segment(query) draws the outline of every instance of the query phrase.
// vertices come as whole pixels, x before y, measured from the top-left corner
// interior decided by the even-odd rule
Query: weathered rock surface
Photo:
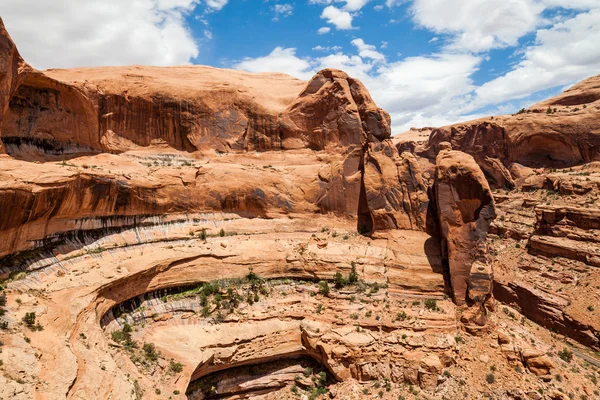
[[[521,112],[510,116],[495,116],[439,128],[433,129],[427,142],[413,145],[415,154],[434,160],[440,149],[440,142],[450,142],[453,148],[472,155],[483,170],[492,187],[514,187],[516,177],[511,175],[509,170],[514,163],[529,167],[550,167],[557,168],[568,167],[600,160],[600,124],[597,117],[598,108],[600,104],[600,76],[594,76],[579,83],[558,96],[536,104]]]
[[[558,99],[532,107],[531,112],[442,128],[414,129],[412,140],[390,138],[390,115],[376,106],[364,85],[341,71],[326,69],[306,83],[282,74],[254,74],[197,66],[161,68],[136,66],[37,71],[26,65],[0,21],[0,279],[0,291],[0,397],[64,399],[95,398],[234,398],[293,399],[329,390],[330,398],[533,398],[539,388],[553,394],[555,373],[565,377],[560,389],[593,393],[581,372],[552,353],[565,339],[549,334],[544,325],[589,346],[598,346],[597,276],[598,214],[594,206],[600,186],[598,164],[573,165],[597,159],[594,84],[584,83]],[[578,101],[590,101],[585,111],[562,108],[547,115],[542,107],[570,107]],[[506,188],[493,197],[489,184]],[[503,217],[493,221],[498,203]],[[544,326],[533,329],[525,317]],[[431,133],[428,144],[415,142]]]
[[[450,289],[457,304],[474,303],[483,304],[491,294],[491,282],[493,274],[489,264],[485,239],[490,223],[495,217],[495,203],[487,182],[481,170],[473,158],[467,154],[449,149],[441,150],[436,160],[436,171],[434,188],[435,202],[442,238],[443,257],[447,260]]]

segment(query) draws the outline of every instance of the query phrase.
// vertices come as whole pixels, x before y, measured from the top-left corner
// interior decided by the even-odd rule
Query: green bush
[[[572,361],[573,357],[573,352],[565,348],[564,349],[560,351],[557,353],[559,357],[560,358],[564,361],[568,363],[569,363]]]
[[[356,265],[354,261],[352,262],[351,263],[351,271],[348,278],[348,283],[351,284],[358,282],[358,277],[356,269]]]
[[[36,316],[35,312],[27,312],[23,318],[22,320],[28,328],[32,329],[33,330],[35,329],[36,321]]]
[[[155,361],[159,358],[159,354],[156,350],[155,345],[151,343],[145,343],[142,348],[144,355],[147,359],[151,361]]]
[[[178,373],[182,372],[183,367],[182,364],[173,360],[170,361],[169,370],[174,373]]]
[[[335,288],[338,289],[342,289],[347,283],[346,279],[343,276],[340,272],[336,272],[335,276],[334,274]]]
[[[319,293],[325,296],[328,296],[330,289],[328,284],[327,281],[319,281]]]
[[[437,305],[437,300],[433,299],[429,299],[425,300],[425,308],[426,308],[432,311],[439,311],[440,309]]]

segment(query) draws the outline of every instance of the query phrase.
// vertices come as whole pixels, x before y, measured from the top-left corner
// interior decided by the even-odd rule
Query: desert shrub
[[[28,328],[32,329],[30,330],[35,330],[36,320],[36,316],[35,312],[27,312],[23,318],[22,320]]]
[[[573,357],[573,352],[565,348],[564,349],[560,351],[557,353],[559,358],[568,363],[569,363],[572,361]]]
[[[319,293],[325,296],[326,296],[329,294],[330,290],[329,285],[327,282],[328,281],[319,281]]]
[[[170,361],[169,370],[174,373],[178,373],[182,372],[183,367],[182,364],[173,360]]]
[[[334,274],[335,287],[336,289],[340,289],[344,287],[347,283],[346,279],[343,276],[340,272],[336,272],[335,276]]]
[[[151,361],[155,361],[159,358],[159,354],[156,350],[155,345],[151,343],[145,343],[142,348],[144,355],[147,359]]]
[[[429,299],[425,300],[425,308],[426,308],[432,311],[439,311],[440,309],[437,305],[437,300],[433,299]]]
[[[407,316],[406,312],[402,311],[402,312],[397,313],[396,318],[397,321],[402,321],[406,320],[408,316]]]
[[[351,271],[348,278],[348,283],[351,284],[358,282],[358,277],[356,269],[356,265],[354,261],[352,262],[351,263]]]

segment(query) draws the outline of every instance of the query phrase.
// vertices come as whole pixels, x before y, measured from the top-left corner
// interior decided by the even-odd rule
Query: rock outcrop
[[[319,150],[331,147],[358,145],[362,146],[371,141],[381,141],[390,137],[390,117],[386,112],[376,106],[363,84],[341,71],[329,69],[325,69],[317,73],[308,83],[304,89],[286,110],[281,115],[281,132],[282,148],[288,149],[299,148],[308,148]]]
[[[529,167],[563,168],[600,160],[600,124],[597,118],[597,111],[600,104],[600,76],[595,76],[579,83],[558,96],[541,102],[510,116],[494,116],[434,129],[426,142],[412,145],[413,151],[420,156],[434,160],[439,151],[441,142],[450,142],[453,148],[472,155],[483,170],[492,187],[501,188],[514,188],[516,177],[511,175],[510,170],[515,163]],[[406,142],[401,144],[406,148]]]
[[[483,304],[491,294],[491,284],[493,277],[485,241],[489,225],[495,217],[495,203],[487,182],[481,170],[473,158],[467,154],[449,149],[449,144],[445,143],[446,148],[440,151],[436,160],[436,171],[434,187],[435,201],[441,234],[443,255],[447,263],[450,291],[457,304],[477,304],[484,314]],[[485,320],[480,319],[478,324],[483,325]]]
[[[425,183],[419,166],[414,155],[408,152],[400,154],[390,140],[377,143],[370,143],[365,153],[364,166],[364,185],[367,205],[372,218],[374,230],[401,229],[425,230],[429,200]]]

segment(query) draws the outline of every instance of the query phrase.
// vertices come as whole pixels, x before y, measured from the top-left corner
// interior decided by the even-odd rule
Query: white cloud
[[[218,10],[222,9],[228,2],[228,0],[206,0],[207,5],[211,8]],[[186,0],[182,0],[184,1]]]
[[[290,4],[278,4],[274,5],[273,10],[275,13],[275,17],[272,19],[276,21],[281,17],[285,17],[284,18],[292,15],[293,13],[293,6]]]
[[[325,8],[322,13],[321,18],[326,19],[328,23],[334,24],[337,30],[343,30],[352,29],[352,22],[353,16],[348,12],[342,10],[330,5]]]
[[[240,62],[233,65],[234,68],[244,70],[251,72],[280,72],[288,74],[301,79],[308,79],[312,76],[314,72],[309,61],[296,57],[296,48],[288,48],[276,47],[269,55],[256,58],[247,58]]]
[[[359,51],[359,56],[363,58],[373,59],[379,61],[385,61],[385,56],[377,51],[375,46],[366,44],[363,39],[358,38],[351,41],[351,42]]]
[[[549,7],[559,7],[571,9],[589,10],[600,7],[598,0],[543,0],[543,4]]]
[[[309,0],[309,4],[328,5],[324,9],[321,15],[321,19],[326,19],[328,23],[335,25],[336,29],[341,30],[353,29],[352,24],[353,18],[360,13],[357,13],[371,0]],[[337,7],[332,4],[344,3],[341,8]],[[320,33],[327,33],[325,32],[319,32]]]
[[[466,54],[437,54],[426,57],[411,57],[401,61],[392,63],[386,62],[384,56],[377,52],[375,46],[367,44],[361,39],[356,39],[352,41],[359,54],[344,54],[333,48],[334,53],[319,57],[303,59],[296,56],[295,49],[276,48],[272,53],[264,57],[245,60],[234,67],[251,71],[277,71],[284,72],[302,79],[309,79],[315,73],[324,68],[337,68],[360,80],[366,85],[376,102],[392,115],[394,133],[402,132],[412,126],[435,123],[444,124],[461,119],[460,115],[454,112],[456,98],[467,95],[475,89],[470,77],[478,68],[482,58]],[[325,47],[317,46],[314,50],[327,51]]]
[[[384,6],[382,5],[377,5],[372,8],[376,11],[380,11],[383,10]]]
[[[408,0],[386,0],[386,6],[390,8],[394,6],[399,5],[407,1]]]
[[[331,28],[329,27],[322,27],[320,28],[319,28],[317,32],[319,33],[317,34],[325,34],[330,32]]]
[[[522,60],[508,73],[484,84],[476,90],[476,97],[470,105],[471,109],[491,104],[498,103],[527,96],[537,91],[575,82],[600,72],[600,10],[596,9],[559,23],[548,29],[539,30],[536,35],[536,41],[534,45],[527,47],[524,51]]]
[[[536,0],[414,0],[412,7],[413,18],[416,23],[437,33],[445,33],[454,35],[454,39],[450,45],[451,49],[479,52],[491,49],[517,45],[519,37],[534,30],[542,21],[541,14],[545,7]]]
[[[359,10],[367,4],[370,0],[345,0],[347,4],[343,8],[349,11],[357,11]]]
[[[321,51],[325,52],[330,51],[337,52],[343,49],[342,48],[341,46],[330,46],[332,47],[326,46],[326,47],[319,45],[316,46],[311,49],[314,51]]]
[[[9,32],[26,60],[35,67],[39,69],[83,66],[142,64],[161,65],[185,64],[199,55],[199,49],[185,22],[185,16],[197,7],[198,0],[139,0],[135,1],[107,0],[100,2],[77,0],[49,1],[27,0],[2,0],[2,16]],[[226,0],[209,0],[207,5],[216,9],[226,5]]]

